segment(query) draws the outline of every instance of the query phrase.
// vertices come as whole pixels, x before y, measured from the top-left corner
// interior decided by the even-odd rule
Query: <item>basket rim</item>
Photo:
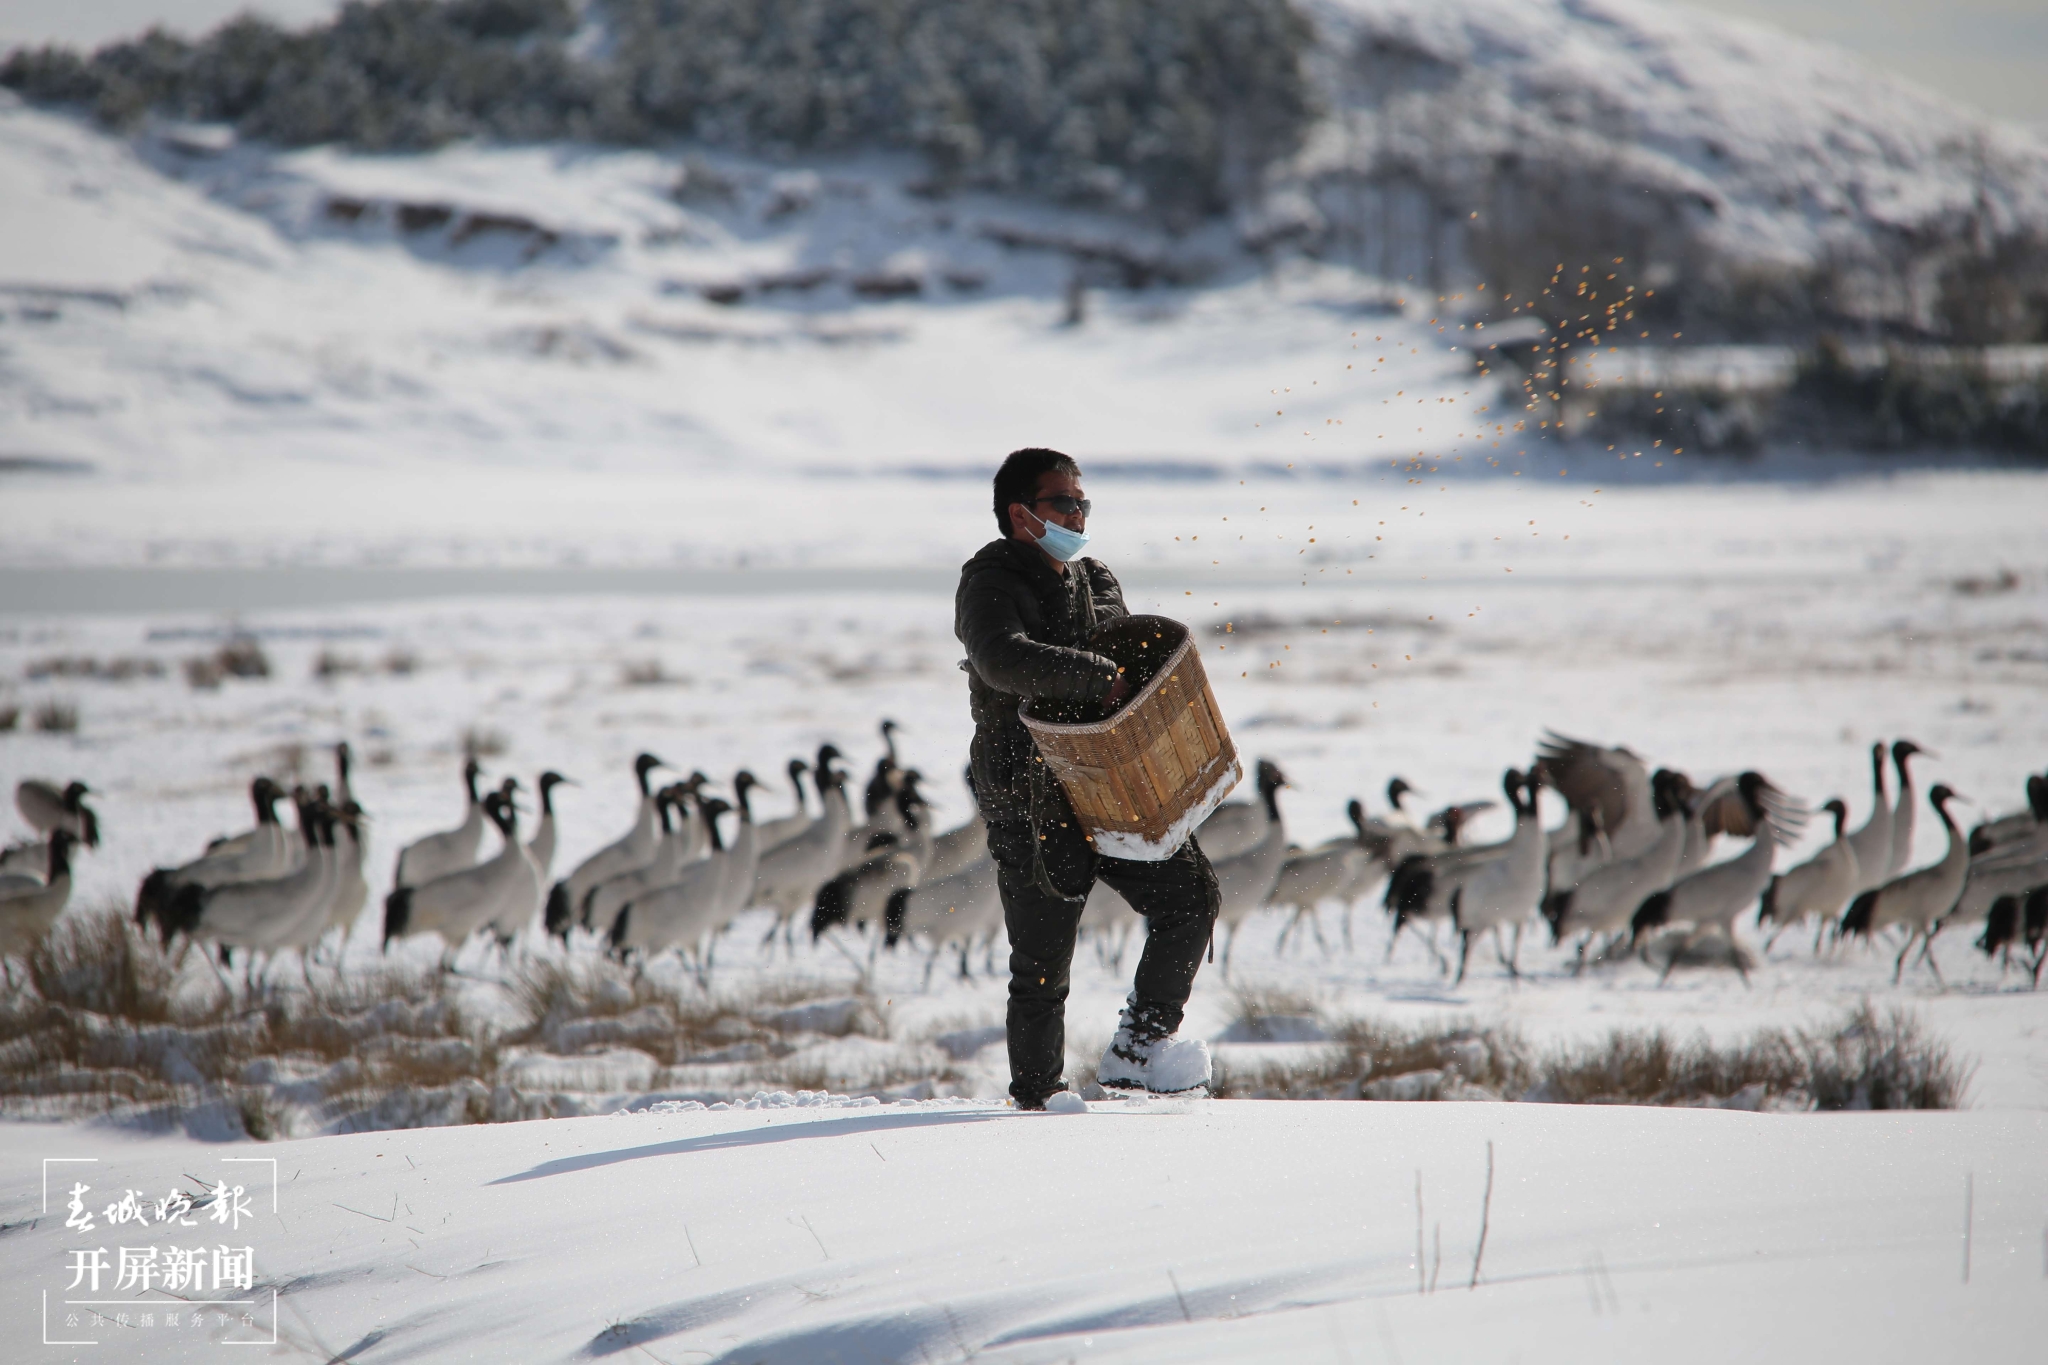
[[[1126,615],[1118,620],[1137,621],[1167,621],[1183,631],[1183,639],[1148,683],[1135,694],[1113,715],[1099,722],[1061,723],[1037,719],[1028,714],[1033,698],[1023,698],[1019,708],[1019,718],[1031,732],[1067,735],[1106,735],[1136,713],[1138,709],[1170,680],[1183,655],[1194,654],[1195,631],[1184,623],[1168,617],[1148,613]]]

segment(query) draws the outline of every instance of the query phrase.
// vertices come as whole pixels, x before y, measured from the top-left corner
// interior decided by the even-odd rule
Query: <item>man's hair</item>
[[[1082,473],[1075,459],[1061,452],[1045,448],[1026,448],[1012,451],[1005,459],[994,477],[993,490],[994,515],[1002,535],[1007,539],[1013,531],[1006,511],[1011,503],[1028,502],[1035,495],[1040,477],[1049,472],[1062,472],[1078,479]]]

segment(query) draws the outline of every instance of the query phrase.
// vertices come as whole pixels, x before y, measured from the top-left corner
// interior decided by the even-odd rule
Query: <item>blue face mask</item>
[[[1089,543],[1090,537],[1084,532],[1078,532],[1045,519],[1042,523],[1043,528],[1036,543],[1040,549],[1055,559],[1064,562],[1070,562],[1080,556]]]

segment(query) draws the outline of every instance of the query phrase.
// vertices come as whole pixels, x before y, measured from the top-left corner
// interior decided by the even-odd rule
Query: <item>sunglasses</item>
[[[1077,499],[1069,495],[1060,494],[1041,497],[1030,500],[1032,506],[1042,503],[1050,503],[1055,511],[1063,515],[1090,515],[1092,504],[1090,499]]]

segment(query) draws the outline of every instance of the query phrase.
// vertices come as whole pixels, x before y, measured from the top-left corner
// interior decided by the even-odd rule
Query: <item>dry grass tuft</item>
[[[479,759],[501,757],[510,750],[510,739],[504,732],[487,726],[472,725],[464,729],[459,738],[459,744],[465,757]]]
[[[37,994],[48,1004],[140,1022],[165,1023],[174,1021],[171,965],[116,904],[108,903],[95,910],[65,914],[27,958],[28,974]]]
[[[1329,1047],[1311,1059],[1234,1072],[1221,1067],[1212,1093],[1225,1098],[1518,1099],[1540,1102],[1799,1109],[1952,1109],[1964,1105],[1974,1065],[1932,1034],[1917,1015],[1896,1008],[1880,1014],[1867,1001],[1827,1026],[1810,1030],[1763,1029],[1733,1043],[1717,1044],[1703,1034],[1680,1039],[1662,1030],[1615,1030],[1596,1040],[1535,1051],[1513,1030],[1456,1020],[1410,1028],[1370,1019],[1349,1019],[1329,1026]]]
[[[583,1113],[604,1097],[647,1089],[734,1098],[767,1087],[929,1094],[960,1079],[934,1047],[890,1044],[887,1013],[866,995],[830,994],[817,983],[789,979],[759,990],[707,994],[680,977],[664,982],[597,957],[520,959],[509,968],[509,1013],[427,965],[383,962],[296,976],[288,963],[258,986],[224,988],[197,949],[172,959],[111,905],[65,917],[25,963],[24,984],[0,1003],[0,1113],[47,1117],[116,1112],[161,1124],[202,1117],[211,1136],[287,1137],[311,1129],[368,1130]],[[489,1007],[472,1019],[463,1002]]]
[[[74,733],[79,729],[80,715],[79,708],[75,701],[55,698],[49,698],[36,705],[31,714],[33,726],[38,731],[46,733]]]
[[[1849,1014],[1831,1034],[1799,1035],[1807,1061],[1806,1087],[1817,1108],[1825,1110],[1886,1109],[1952,1109],[1964,1107],[1977,1064],[1957,1054],[1948,1043],[1929,1033],[1919,1015],[1894,1006],[1881,1014],[1866,1000]]]

